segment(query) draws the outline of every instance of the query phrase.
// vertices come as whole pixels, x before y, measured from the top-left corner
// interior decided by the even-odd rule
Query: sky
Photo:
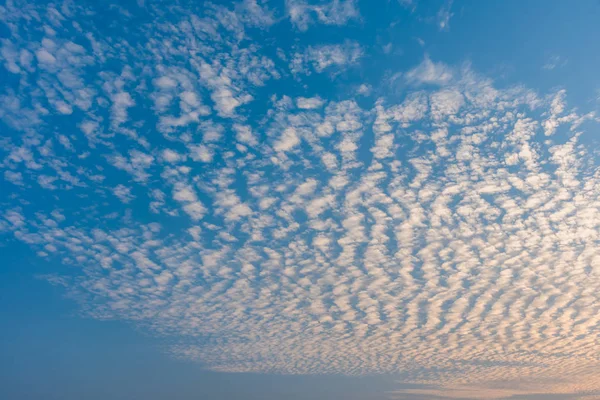
[[[260,400],[600,399],[600,47],[600,1],[353,0],[211,1],[37,1],[5,0],[0,5],[0,397],[4,399],[163,399]]]

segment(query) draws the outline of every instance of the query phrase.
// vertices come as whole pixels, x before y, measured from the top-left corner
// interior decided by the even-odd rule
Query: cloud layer
[[[0,95],[0,122],[9,133],[0,143],[4,184],[0,230],[6,242],[12,237],[33,247],[39,256],[72,266],[68,273],[47,275],[49,282],[64,285],[88,316],[129,321],[169,339],[171,355],[199,361],[211,370],[295,374],[396,374],[400,381],[424,386],[394,394],[472,398],[499,398],[536,393],[588,393],[599,391],[600,269],[600,169],[584,133],[597,131],[597,117],[569,108],[564,90],[544,96],[522,87],[499,88],[467,67],[455,68],[428,59],[402,75],[408,90],[400,97],[381,91],[360,103],[349,93],[285,91],[296,82],[359,67],[369,50],[351,40],[283,49],[264,40],[273,24],[291,24],[289,29],[310,30],[312,24],[340,25],[360,18],[355,2],[336,1],[326,6],[290,0],[285,11],[271,10],[251,0],[229,7],[208,5],[202,9],[160,9],[144,4],[133,29],[131,10],[116,7],[90,10],[77,5],[5,6],[0,15],[11,36],[2,40],[1,59],[8,83]],[[114,26],[100,26],[110,15]]]

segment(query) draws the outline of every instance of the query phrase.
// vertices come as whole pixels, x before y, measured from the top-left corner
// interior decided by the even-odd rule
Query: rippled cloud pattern
[[[501,398],[536,393],[593,393],[600,390],[600,173],[595,147],[581,138],[598,131],[598,117],[570,106],[565,89],[543,94],[524,86],[500,87],[468,65],[447,65],[425,55],[420,62],[377,83],[361,77],[374,49],[355,40],[339,37],[305,45],[292,37],[319,28],[334,30],[346,24],[360,24],[363,18],[352,0],[315,4],[300,0],[288,1],[280,8],[249,0],[229,5],[163,5],[141,2],[133,9],[88,3],[40,4],[16,1],[0,7],[4,31],[0,50],[4,84],[0,90],[0,171],[2,178],[0,238],[26,243],[38,256],[66,267],[43,276],[78,302],[83,313],[94,318],[123,320],[166,340],[165,349],[171,356],[196,361],[214,371],[289,374],[397,375],[399,382],[417,385],[389,395],[395,397]],[[450,14],[440,16],[440,30],[447,28]]]

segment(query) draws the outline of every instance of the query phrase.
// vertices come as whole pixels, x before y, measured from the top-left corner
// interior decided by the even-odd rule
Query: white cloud
[[[173,89],[177,87],[177,81],[168,76],[162,76],[162,77],[155,79],[154,84],[159,88],[163,90]]]
[[[268,9],[264,6],[259,5],[256,0],[245,0],[237,6],[238,10],[245,22],[252,26],[264,27],[268,27],[275,23],[272,11]]]
[[[163,149],[161,156],[163,160],[169,163],[176,163],[184,160],[185,158],[186,157],[173,150],[169,149],[165,149],[164,151]]]
[[[296,100],[296,104],[298,108],[303,109],[314,109],[321,108],[324,103],[324,102],[321,98],[317,96],[317,97],[308,98],[302,97],[298,97]]]
[[[224,71],[219,72],[215,66],[202,61],[199,68],[200,77],[211,90],[211,99],[213,100],[215,108],[220,115],[226,117],[231,117],[235,114],[235,110],[242,105],[249,102],[253,99],[251,95],[247,94],[241,93],[231,84],[231,80]]]
[[[208,146],[202,145],[191,145],[188,147],[190,151],[190,156],[194,161],[198,161],[208,163],[212,161],[214,154],[212,150]]]
[[[127,109],[135,105],[135,103],[129,93],[125,92],[118,92],[111,96],[112,104],[111,110],[112,112],[112,123],[115,128],[127,121],[128,115]]]
[[[121,202],[126,204],[132,201],[135,197],[135,196],[131,194],[131,188],[125,186],[121,184],[118,185],[112,189],[113,193],[116,197],[118,197]]]
[[[370,85],[362,84],[361,84],[358,89],[357,92],[362,95],[364,95],[366,96],[370,94],[372,90],[372,88]]]
[[[451,18],[454,14],[451,11],[453,0],[445,0],[446,4],[442,7],[440,9],[437,14],[437,21],[439,30],[444,31],[449,31],[450,27],[449,23]]]
[[[54,190],[58,188],[53,184],[57,179],[57,178],[44,175],[39,175],[41,176],[38,176],[37,180],[39,184],[42,188],[50,190]]]
[[[290,63],[290,69],[294,75],[303,74],[310,74],[310,69],[314,69],[316,72],[321,73],[327,70],[338,72],[358,63],[364,52],[363,48],[356,42],[351,41],[347,41],[342,44],[310,46],[302,53],[295,53]]]
[[[248,145],[253,146],[258,146],[258,141],[252,131],[251,127],[246,125],[234,124],[233,128],[236,132],[236,139],[241,142]]]
[[[333,0],[325,2],[313,2],[305,0],[286,0],[287,12],[292,23],[299,29],[305,31],[313,22],[315,17],[318,22],[328,25],[345,25],[349,20],[361,18],[359,12],[356,6],[355,0]]]
[[[8,170],[4,172],[4,179],[14,184],[14,185],[23,186],[23,184],[24,186],[22,173]]]
[[[311,63],[314,68],[317,72],[321,72],[331,66],[343,66],[355,64],[363,54],[363,50],[359,44],[355,42],[347,42],[342,45],[322,45],[308,48],[305,56],[308,62]]]
[[[565,66],[568,62],[568,60],[558,55],[554,55],[550,57],[549,58],[542,68],[545,70],[553,70],[557,68],[561,68]]]
[[[56,58],[49,52],[45,49],[42,48],[37,51],[36,52],[36,57],[39,63],[44,64],[52,64],[56,63]]]
[[[184,210],[190,217],[191,218],[196,221],[202,219],[204,215],[205,215],[207,210],[206,209],[202,203],[198,201],[194,201],[184,205],[183,208]]]
[[[173,197],[176,201],[185,202],[193,202],[197,200],[197,197],[194,191],[191,187],[186,185],[181,184],[177,185],[173,193]]]
[[[431,112],[434,119],[440,119],[458,113],[460,109],[464,104],[464,97],[457,89],[445,89],[432,94],[430,98],[431,106]]]
[[[196,192],[191,186],[184,183],[179,182],[175,184],[173,192],[173,199],[183,204],[181,205],[185,213],[187,213],[192,220],[197,221],[203,218],[207,211],[206,207],[198,199]]]
[[[273,148],[277,151],[288,151],[300,144],[300,140],[298,137],[295,128],[289,127],[284,129],[281,135],[274,145]]]
[[[126,171],[132,175],[136,181],[146,181],[150,176],[147,170],[154,164],[154,157],[150,155],[137,150],[131,150],[129,153],[129,158],[118,154],[109,156],[107,157],[110,163],[115,167]]]
[[[453,77],[453,73],[449,67],[441,63],[435,63],[431,61],[429,57],[425,57],[422,63],[405,74],[407,81],[411,83],[426,84],[435,84],[440,85],[447,84]]]

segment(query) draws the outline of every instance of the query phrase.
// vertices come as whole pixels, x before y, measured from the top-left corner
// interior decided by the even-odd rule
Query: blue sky
[[[11,399],[359,399],[600,399],[600,173],[597,149],[600,97],[599,2],[528,1],[289,1],[186,2],[140,0],[120,2],[3,2],[0,9],[0,397]]]

